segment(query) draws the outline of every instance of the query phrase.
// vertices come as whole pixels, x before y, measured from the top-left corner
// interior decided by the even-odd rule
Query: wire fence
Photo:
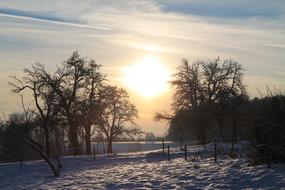
[[[122,142],[115,144],[114,150],[115,154],[118,153],[136,152],[137,153],[148,154],[148,151],[160,151],[166,155],[165,158],[170,161],[171,159],[180,157],[184,157],[185,160],[198,160],[203,157],[212,157],[216,163],[218,160],[218,156],[225,155],[244,157],[250,148],[250,144],[246,141],[238,141],[235,139],[226,139],[223,141],[218,141],[214,139],[208,139],[203,145],[198,141],[185,141],[181,138],[177,141],[167,141],[161,140],[163,141],[149,142]],[[95,161],[96,155],[100,154],[98,144],[94,144],[92,151],[92,156]],[[121,147],[121,152],[116,152],[116,146]]]
[[[212,157],[215,163],[216,162],[218,161],[218,156],[224,155],[228,155],[234,157],[245,157],[249,150],[250,150],[250,146],[249,142],[245,141],[238,141],[234,139],[226,139],[223,141],[218,141],[214,139],[208,140],[202,145],[201,146],[200,141],[189,141],[183,142],[181,137],[179,143],[178,141],[178,146],[165,145],[164,141],[162,141],[162,152],[166,153],[168,158],[166,159],[171,160],[172,157],[175,158],[183,156],[185,160],[189,160],[196,161],[203,157]]]

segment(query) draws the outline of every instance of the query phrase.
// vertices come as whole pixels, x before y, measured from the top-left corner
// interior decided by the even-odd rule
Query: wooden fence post
[[[180,138],[180,150],[182,151],[183,150],[182,147],[183,146],[182,143],[182,135]]]
[[[186,162],[187,160],[187,145],[185,145],[184,149],[184,153],[185,155],[184,154],[185,160]]]
[[[162,146],[163,154],[165,151],[165,147],[164,140],[162,140]]]
[[[214,143],[214,153],[215,163],[217,163],[217,142],[215,138]]]
[[[167,146],[168,152],[168,161],[170,161],[170,149],[169,145]]]

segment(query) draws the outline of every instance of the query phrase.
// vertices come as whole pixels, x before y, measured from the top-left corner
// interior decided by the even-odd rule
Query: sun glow
[[[157,96],[159,95],[168,89],[168,82],[170,78],[170,73],[166,66],[157,58],[155,57],[147,57],[138,62],[133,65],[124,68],[124,75],[123,80],[126,85],[130,88],[137,92],[139,95],[147,97]]]

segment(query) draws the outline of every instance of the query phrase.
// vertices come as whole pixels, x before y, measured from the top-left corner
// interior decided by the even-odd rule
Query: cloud
[[[265,44],[265,46],[273,47],[278,48],[285,48],[285,44]]]
[[[65,19],[60,17],[58,17],[51,15],[44,15],[41,13],[35,12],[31,12],[15,9],[5,8],[1,8],[0,6],[0,16],[4,17],[8,17],[26,20],[32,21],[43,22],[47,23],[58,24],[74,27],[90,28],[104,30],[109,30],[109,28],[101,26],[98,26],[85,24],[79,21]]]
[[[22,17],[35,19],[42,20],[60,22],[65,22],[67,21],[63,19],[55,16],[48,15],[44,15],[41,13],[34,12],[34,13],[26,11],[15,9],[5,8],[1,8],[0,6],[0,14],[9,16]]]
[[[43,54],[47,58],[46,52],[51,53],[68,55],[67,51],[78,49],[91,55],[95,55],[106,62],[105,67],[111,67],[115,64],[123,64],[113,60],[119,56],[124,64],[128,63],[127,59],[131,59],[147,53],[155,52],[161,57],[167,56],[169,60],[176,60],[178,64],[181,57],[190,57],[191,59],[221,56],[244,60],[248,68],[254,68],[254,55],[265,59],[257,61],[265,66],[268,59],[278,58],[277,65],[284,60],[283,56],[277,49],[282,49],[285,43],[284,36],[284,25],[275,17],[282,14],[282,7],[280,1],[268,2],[262,0],[258,1],[231,1],[181,0],[174,1],[166,0],[144,0],[140,1],[116,0],[98,1],[84,0],[79,3],[73,0],[65,1],[45,0],[41,2],[29,0],[24,3],[18,0],[12,1],[3,0],[0,4],[0,13],[3,14],[0,18],[2,42],[0,49],[9,54],[16,50],[22,54],[29,52],[40,58]],[[229,21],[228,17],[236,17],[241,19]],[[256,16],[268,17],[267,19],[251,18]],[[168,63],[172,68],[177,64]],[[180,10],[180,8],[188,9],[186,11]]]
[[[283,0],[267,1],[269,0],[242,0],[238,1],[232,0],[221,0],[217,1],[203,0],[179,0],[175,1],[169,0],[158,0],[157,2],[163,4],[166,11],[171,11],[200,16],[213,17],[221,17],[236,18],[259,17],[276,17],[284,13],[284,8],[285,6]]]

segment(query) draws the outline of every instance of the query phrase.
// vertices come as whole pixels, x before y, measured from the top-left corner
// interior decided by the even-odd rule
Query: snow
[[[162,147],[162,142],[160,141],[141,141],[137,142],[113,142],[113,152],[118,153],[135,152],[144,151],[161,149]],[[105,144],[99,143],[94,143],[92,144],[92,148],[94,147],[97,154],[103,154],[105,151],[106,153],[106,142]],[[172,147],[177,147],[179,146],[179,142],[167,141],[165,141],[165,148],[168,145]]]
[[[122,153],[110,156],[106,155],[98,155],[94,161],[91,156],[79,156],[75,157],[71,156],[62,158],[63,169],[60,177],[54,178],[45,162],[41,161],[26,162],[21,166],[17,163],[12,163],[0,164],[0,189],[80,189],[244,189],[285,189],[285,164],[274,164],[269,170],[266,165],[254,166],[249,166],[248,161],[243,158],[239,158],[233,159],[225,155],[218,156],[218,163],[214,163],[213,156],[200,156],[198,160],[193,158],[193,153],[189,153],[189,159],[185,162],[183,153],[176,148],[171,150],[171,161],[167,161],[167,154],[160,151],[146,151],[138,153]],[[197,146],[189,149],[189,152],[200,150]]]

